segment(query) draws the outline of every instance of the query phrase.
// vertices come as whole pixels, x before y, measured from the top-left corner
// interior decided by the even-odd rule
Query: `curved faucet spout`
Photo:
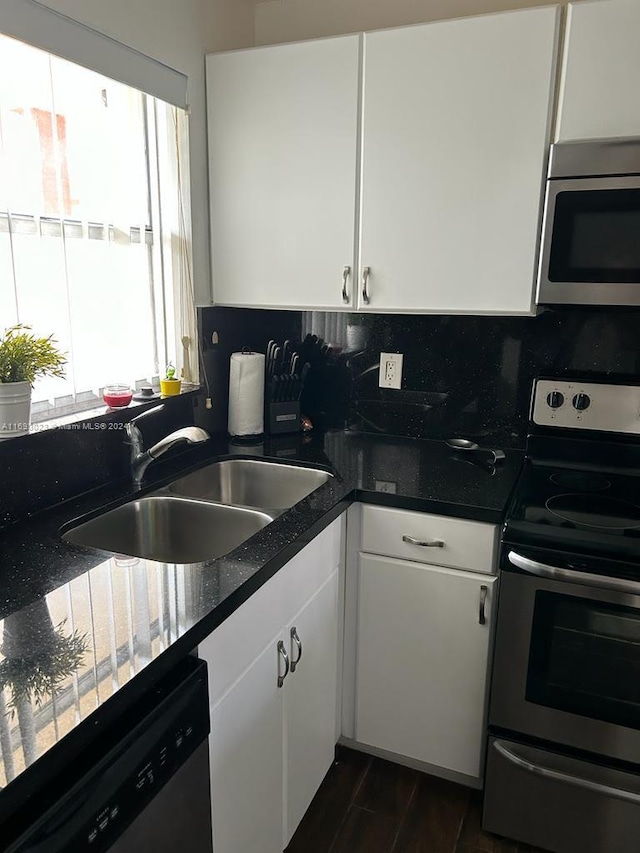
[[[182,441],[192,444],[200,443],[208,440],[210,436],[205,430],[195,426],[182,428],[177,430],[160,440],[147,451],[143,451],[142,435],[134,419],[125,426],[130,440],[132,449],[131,460],[133,481],[136,486],[140,486],[147,468],[151,462],[161,456],[174,445]]]
[[[185,427],[174,432],[162,439],[150,448],[147,452],[152,459],[156,459],[166,452],[171,447],[175,444],[181,441],[185,441],[191,444],[201,443],[208,440],[210,436],[205,430],[198,427]]]

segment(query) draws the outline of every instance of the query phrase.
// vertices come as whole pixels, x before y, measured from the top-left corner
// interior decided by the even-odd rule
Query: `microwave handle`
[[[518,755],[500,741],[496,739],[493,743],[493,749],[501,755],[507,761],[521,769],[544,778],[570,785],[577,788],[594,792],[640,805],[640,794],[601,783],[594,780],[583,778],[561,771],[536,764],[525,758]]]
[[[526,572],[540,577],[566,581],[600,589],[636,595],[640,594],[640,583],[616,577],[601,576],[596,574],[576,571],[552,566],[532,560],[511,550],[508,554],[508,560],[516,567]]]

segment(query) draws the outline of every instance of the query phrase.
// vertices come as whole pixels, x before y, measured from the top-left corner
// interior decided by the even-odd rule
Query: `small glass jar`
[[[111,408],[120,408],[128,406],[132,399],[133,393],[129,385],[121,383],[113,383],[104,387],[103,392],[103,401]]]

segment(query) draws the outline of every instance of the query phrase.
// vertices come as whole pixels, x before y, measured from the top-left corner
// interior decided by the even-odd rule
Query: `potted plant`
[[[37,337],[31,333],[31,327],[19,324],[5,330],[4,335],[0,337],[0,438],[12,437],[28,433],[30,420],[31,390],[36,378],[46,376],[63,377],[66,358],[58,349],[52,336],[46,337]]]
[[[165,378],[160,379],[161,392],[162,396],[170,396],[179,395],[181,388],[181,379],[175,377],[176,369],[170,362],[167,366],[166,371]]]

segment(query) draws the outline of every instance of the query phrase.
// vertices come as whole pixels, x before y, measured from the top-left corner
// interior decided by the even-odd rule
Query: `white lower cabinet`
[[[214,843],[216,852],[229,853],[274,853],[282,849],[283,775],[282,723],[283,717],[283,691],[278,689],[276,681],[277,658],[276,651],[278,637],[267,647],[218,704],[211,709],[210,755]]]
[[[358,742],[475,780],[480,777],[484,744],[489,653],[496,578],[483,574],[360,553],[358,563],[358,597],[355,738]]]
[[[333,760],[336,733],[338,605],[338,569],[341,552],[342,520],[338,520],[328,527],[285,566],[198,647],[199,656],[207,661],[209,668],[211,729],[210,742],[211,785],[214,849],[218,853],[280,853],[288,843]]]
[[[332,576],[295,617],[288,631],[292,661],[296,661],[300,653],[290,635],[294,628],[302,646],[302,656],[285,683],[286,783],[286,831],[285,844],[288,844],[333,760],[335,743],[336,711],[338,615],[337,611],[338,589],[338,573],[334,572]]]

